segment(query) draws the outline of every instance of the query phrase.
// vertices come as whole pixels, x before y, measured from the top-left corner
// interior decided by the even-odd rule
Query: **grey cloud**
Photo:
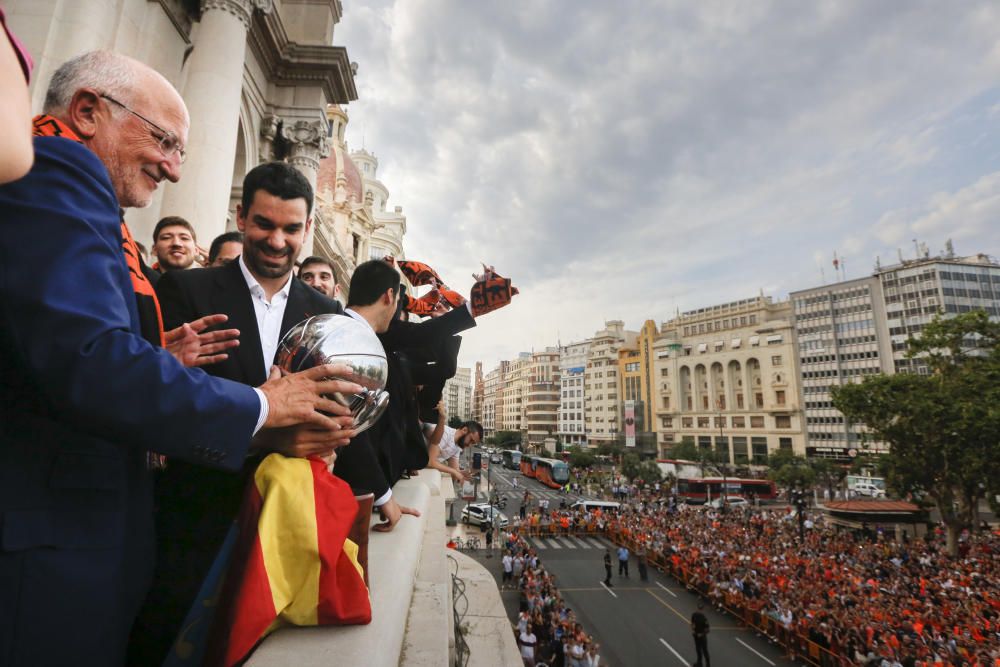
[[[997,168],[995,156],[957,154],[940,130],[957,109],[996,87],[1000,56],[994,42],[1000,22],[994,3],[881,2],[510,2],[407,1],[372,3],[348,1],[337,39],[361,65],[361,100],[351,105],[351,145],[358,145],[362,125],[368,148],[381,156],[380,176],[409,216],[408,252],[467,282],[479,259],[497,263],[529,293],[558,287],[566,328],[592,334],[606,318],[624,317],[634,329],[648,316],[658,321],[670,314],[645,309],[686,308],[746,296],[745,285],[775,285],[787,291],[818,279],[813,252],[830,252],[846,239],[861,253],[884,249],[889,222],[874,225],[886,212],[922,206],[933,191],[960,191],[941,165],[963,162],[968,185]],[[540,319],[544,302],[531,297],[502,318]],[[585,289],[586,298],[564,296],[566,272]],[[990,130],[988,107],[966,122],[981,132]],[[515,328],[528,344],[528,327]]]

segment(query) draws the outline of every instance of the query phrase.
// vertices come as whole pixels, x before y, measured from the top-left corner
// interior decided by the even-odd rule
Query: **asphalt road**
[[[613,545],[602,538],[560,538],[528,538],[529,543],[536,549],[547,570],[554,574],[560,593],[588,632],[601,644],[601,654],[606,663],[615,667],[658,665],[677,667],[694,663],[695,653],[689,622],[691,614],[696,610],[698,597],[681,588],[674,580],[650,567],[648,582],[640,582],[635,558],[630,560],[630,578],[617,576],[617,559]],[[781,650],[753,632],[739,627],[731,617],[705,608],[710,623],[709,650],[715,667],[773,667],[801,664],[786,658]],[[565,497],[568,504],[580,497],[555,490],[494,464],[490,474],[491,480],[501,492],[508,492],[509,503],[504,513],[509,517],[516,516],[523,491],[527,488],[537,503],[539,497],[549,498],[551,510],[557,508],[561,497]],[[488,558],[484,550],[468,553],[488,567],[500,584],[501,568],[498,550]],[[615,574],[611,589],[603,587],[604,570],[602,561],[604,548],[611,548]],[[517,591],[501,591],[510,619],[516,619],[519,599]],[[518,487],[513,487],[513,477],[518,477]],[[485,481],[480,490],[485,493]]]

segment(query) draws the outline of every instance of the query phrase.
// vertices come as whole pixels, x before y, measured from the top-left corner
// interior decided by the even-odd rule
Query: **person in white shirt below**
[[[535,647],[537,643],[537,638],[533,631],[532,623],[528,623],[524,631],[520,634],[518,638],[520,646],[521,656],[525,667],[535,667]]]
[[[460,484],[470,478],[470,472],[461,470],[459,456],[463,450],[480,442],[483,434],[483,427],[476,421],[466,421],[458,429],[446,426],[447,416],[443,404],[439,403],[437,407],[438,415],[438,422],[432,431],[428,434],[429,444],[429,467],[449,475]]]

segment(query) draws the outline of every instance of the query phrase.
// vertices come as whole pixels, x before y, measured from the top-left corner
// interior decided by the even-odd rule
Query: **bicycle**
[[[465,550],[477,550],[481,548],[480,542],[477,537],[472,536],[466,538],[465,543]]]

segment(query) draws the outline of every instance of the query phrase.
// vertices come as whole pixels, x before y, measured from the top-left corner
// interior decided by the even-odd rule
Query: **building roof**
[[[920,512],[921,508],[909,502],[892,500],[849,500],[845,501],[829,501],[824,504],[825,509],[836,512],[883,514],[890,513],[907,513]]]

